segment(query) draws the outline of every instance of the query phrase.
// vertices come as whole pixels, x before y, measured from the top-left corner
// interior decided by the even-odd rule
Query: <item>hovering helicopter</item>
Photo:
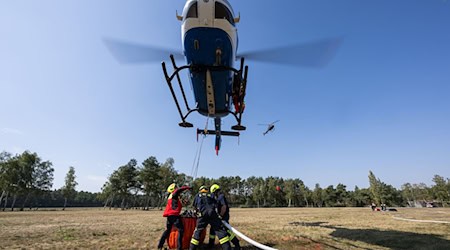
[[[104,39],[105,43],[115,57],[122,63],[146,63],[161,60],[163,55],[169,55],[174,72],[169,75],[165,61],[161,63],[164,75],[181,119],[179,126],[186,128],[193,127],[193,124],[187,121],[188,116],[195,112],[214,120],[214,130],[204,129],[197,129],[197,135],[215,135],[215,150],[217,155],[221,146],[221,136],[240,136],[239,132],[247,129],[242,124],[242,116],[245,109],[245,99],[247,83],[248,67],[245,63],[245,56],[257,61],[267,61],[298,66],[315,67],[322,67],[330,60],[339,44],[339,39],[328,39],[310,43],[238,54],[238,37],[236,25],[240,20],[240,14],[236,17],[228,0],[187,0],[181,15],[176,14],[176,18],[181,22],[181,39],[184,53],[178,53],[165,49],[129,43],[111,39]],[[195,108],[190,108],[180,76],[181,70],[187,70],[195,99]],[[236,119],[236,124],[231,127],[232,131],[222,131],[221,126],[221,119],[231,114]],[[186,108],[183,112],[172,83],[176,79]],[[177,66],[176,60],[184,58],[187,65]],[[234,67],[236,60],[241,60],[238,68]]]
[[[269,132],[272,131],[274,131],[275,127],[275,125],[273,125],[281,120],[277,120],[269,124],[259,124],[257,125],[262,125],[267,126],[267,128],[265,132],[262,134],[265,135]]]

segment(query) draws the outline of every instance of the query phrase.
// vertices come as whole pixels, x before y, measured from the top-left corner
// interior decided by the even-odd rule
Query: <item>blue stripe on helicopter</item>
[[[216,61],[216,51],[219,47],[222,51],[221,58],[221,65],[233,67],[233,56],[232,58],[233,49],[229,35],[223,30],[216,28],[197,27],[189,30],[185,33],[184,48],[186,59],[188,64],[205,65],[215,65]],[[228,71],[212,71],[211,74],[214,90],[215,106],[217,116],[225,116],[230,107],[231,99],[232,76],[232,72]],[[208,111],[206,93],[206,72],[190,72],[190,79],[199,111],[202,115],[207,115]],[[197,42],[198,49],[195,48]]]

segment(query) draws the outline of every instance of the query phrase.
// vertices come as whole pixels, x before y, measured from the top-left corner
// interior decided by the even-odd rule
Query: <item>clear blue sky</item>
[[[450,2],[443,0],[392,1],[330,0],[291,1],[230,0],[236,12],[241,12],[241,21],[238,25],[240,50],[261,49],[331,37],[345,37],[334,60],[324,70],[305,69],[250,62],[247,105],[243,123],[248,129],[241,136],[239,146],[235,138],[224,138],[220,155],[215,156],[213,136],[206,139],[198,172],[199,176],[214,177],[236,175],[246,178],[250,176],[300,178],[312,189],[317,182],[323,186],[345,183],[351,191],[355,186],[367,187],[369,169],[382,180],[398,188],[406,182],[431,184],[434,173],[450,178]],[[140,163],[150,155],[162,162],[173,156],[177,171],[190,174],[197,147],[195,129],[178,128],[179,117],[159,65],[119,65],[102,43],[103,36],[181,50],[180,24],[175,17],[175,10],[181,12],[185,1],[52,0],[30,1],[16,0],[0,2],[0,151],[19,153],[30,150],[53,162],[55,170],[54,188],[61,188],[70,165],[76,168],[78,190],[98,191],[114,169],[134,158]],[[263,136],[264,128],[257,123],[268,123],[280,119],[274,133]],[[196,114],[192,120],[198,128],[204,126],[205,118]],[[231,116],[222,124],[225,128],[235,124]]]

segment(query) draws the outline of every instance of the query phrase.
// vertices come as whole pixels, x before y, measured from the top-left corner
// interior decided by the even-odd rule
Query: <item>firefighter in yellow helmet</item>
[[[167,204],[164,212],[162,217],[167,217],[166,229],[163,233],[158,244],[158,249],[162,249],[165,241],[169,235],[173,225],[178,229],[178,238],[177,245],[178,249],[182,249],[182,241],[183,237],[184,229],[180,215],[181,210],[182,208],[182,204],[180,200],[180,196],[182,192],[188,190],[193,189],[188,186],[184,186],[177,188],[175,183],[168,186],[167,191],[169,194]]]
[[[222,220],[226,221],[229,225],[229,217],[230,219],[229,210],[229,206],[225,196],[220,187],[218,184],[213,184],[210,189],[211,195],[216,201],[217,203],[217,209],[218,213]],[[240,245],[239,240],[236,236],[231,230],[227,230],[230,241],[232,242],[235,247],[236,250],[240,249]],[[214,245],[215,237],[215,233],[213,228],[211,228],[210,231],[209,244],[207,245],[212,246]]]
[[[200,236],[202,231],[205,230],[208,224],[212,227],[217,234],[219,238],[220,244],[222,245],[222,249],[231,250],[231,246],[229,240],[229,238],[225,229],[222,224],[216,211],[216,202],[214,198],[212,198],[206,186],[201,186],[198,193],[195,198],[193,205],[198,215],[197,221],[197,225],[194,233],[191,239],[190,248],[188,249],[192,250],[196,249],[200,243]]]

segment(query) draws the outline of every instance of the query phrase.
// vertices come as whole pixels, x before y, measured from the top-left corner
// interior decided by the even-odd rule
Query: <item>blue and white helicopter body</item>
[[[197,134],[211,134],[216,136],[215,150],[217,154],[220,148],[222,135],[231,136],[239,136],[239,131],[221,131],[221,118],[231,114],[236,118],[237,125],[231,126],[233,130],[241,131],[246,129],[241,123],[242,114],[245,106],[244,100],[248,67],[244,67],[244,61],[242,57],[240,70],[234,68],[238,44],[237,30],[235,26],[241,17],[235,17],[231,6],[227,0],[187,0],[181,16],[177,15],[178,20],[182,21],[181,32],[183,51],[187,65],[180,67],[176,66],[173,55],[170,56],[175,71],[172,75],[168,75],[165,63],[162,64],[166,79],[181,117],[182,121],[179,125],[183,127],[193,127],[186,119],[191,112],[196,111],[205,116],[214,118],[215,130],[197,129]],[[185,96],[183,87],[180,81],[179,72],[184,69],[189,69],[189,79],[191,83],[195,99],[196,108],[190,109]],[[187,113],[183,114],[172,86],[172,81],[176,76],[186,105]]]
[[[206,1],[188,0],[183,10],[181,32],[184,54],[188,65],[220,65],[230,67],[234,67],[236,56],[238,39],[234,16],[232,8],[228,1],[222,0],[210,0]],[[199,113],[209,116],[226,116],[231,107],[233,71],[211,71],[211,79],[213,87],[214,109],[214,113],[208,110],[206,78],[205,72],[200,72],[196,73],[191,71],[189,77],[191,82]]]

